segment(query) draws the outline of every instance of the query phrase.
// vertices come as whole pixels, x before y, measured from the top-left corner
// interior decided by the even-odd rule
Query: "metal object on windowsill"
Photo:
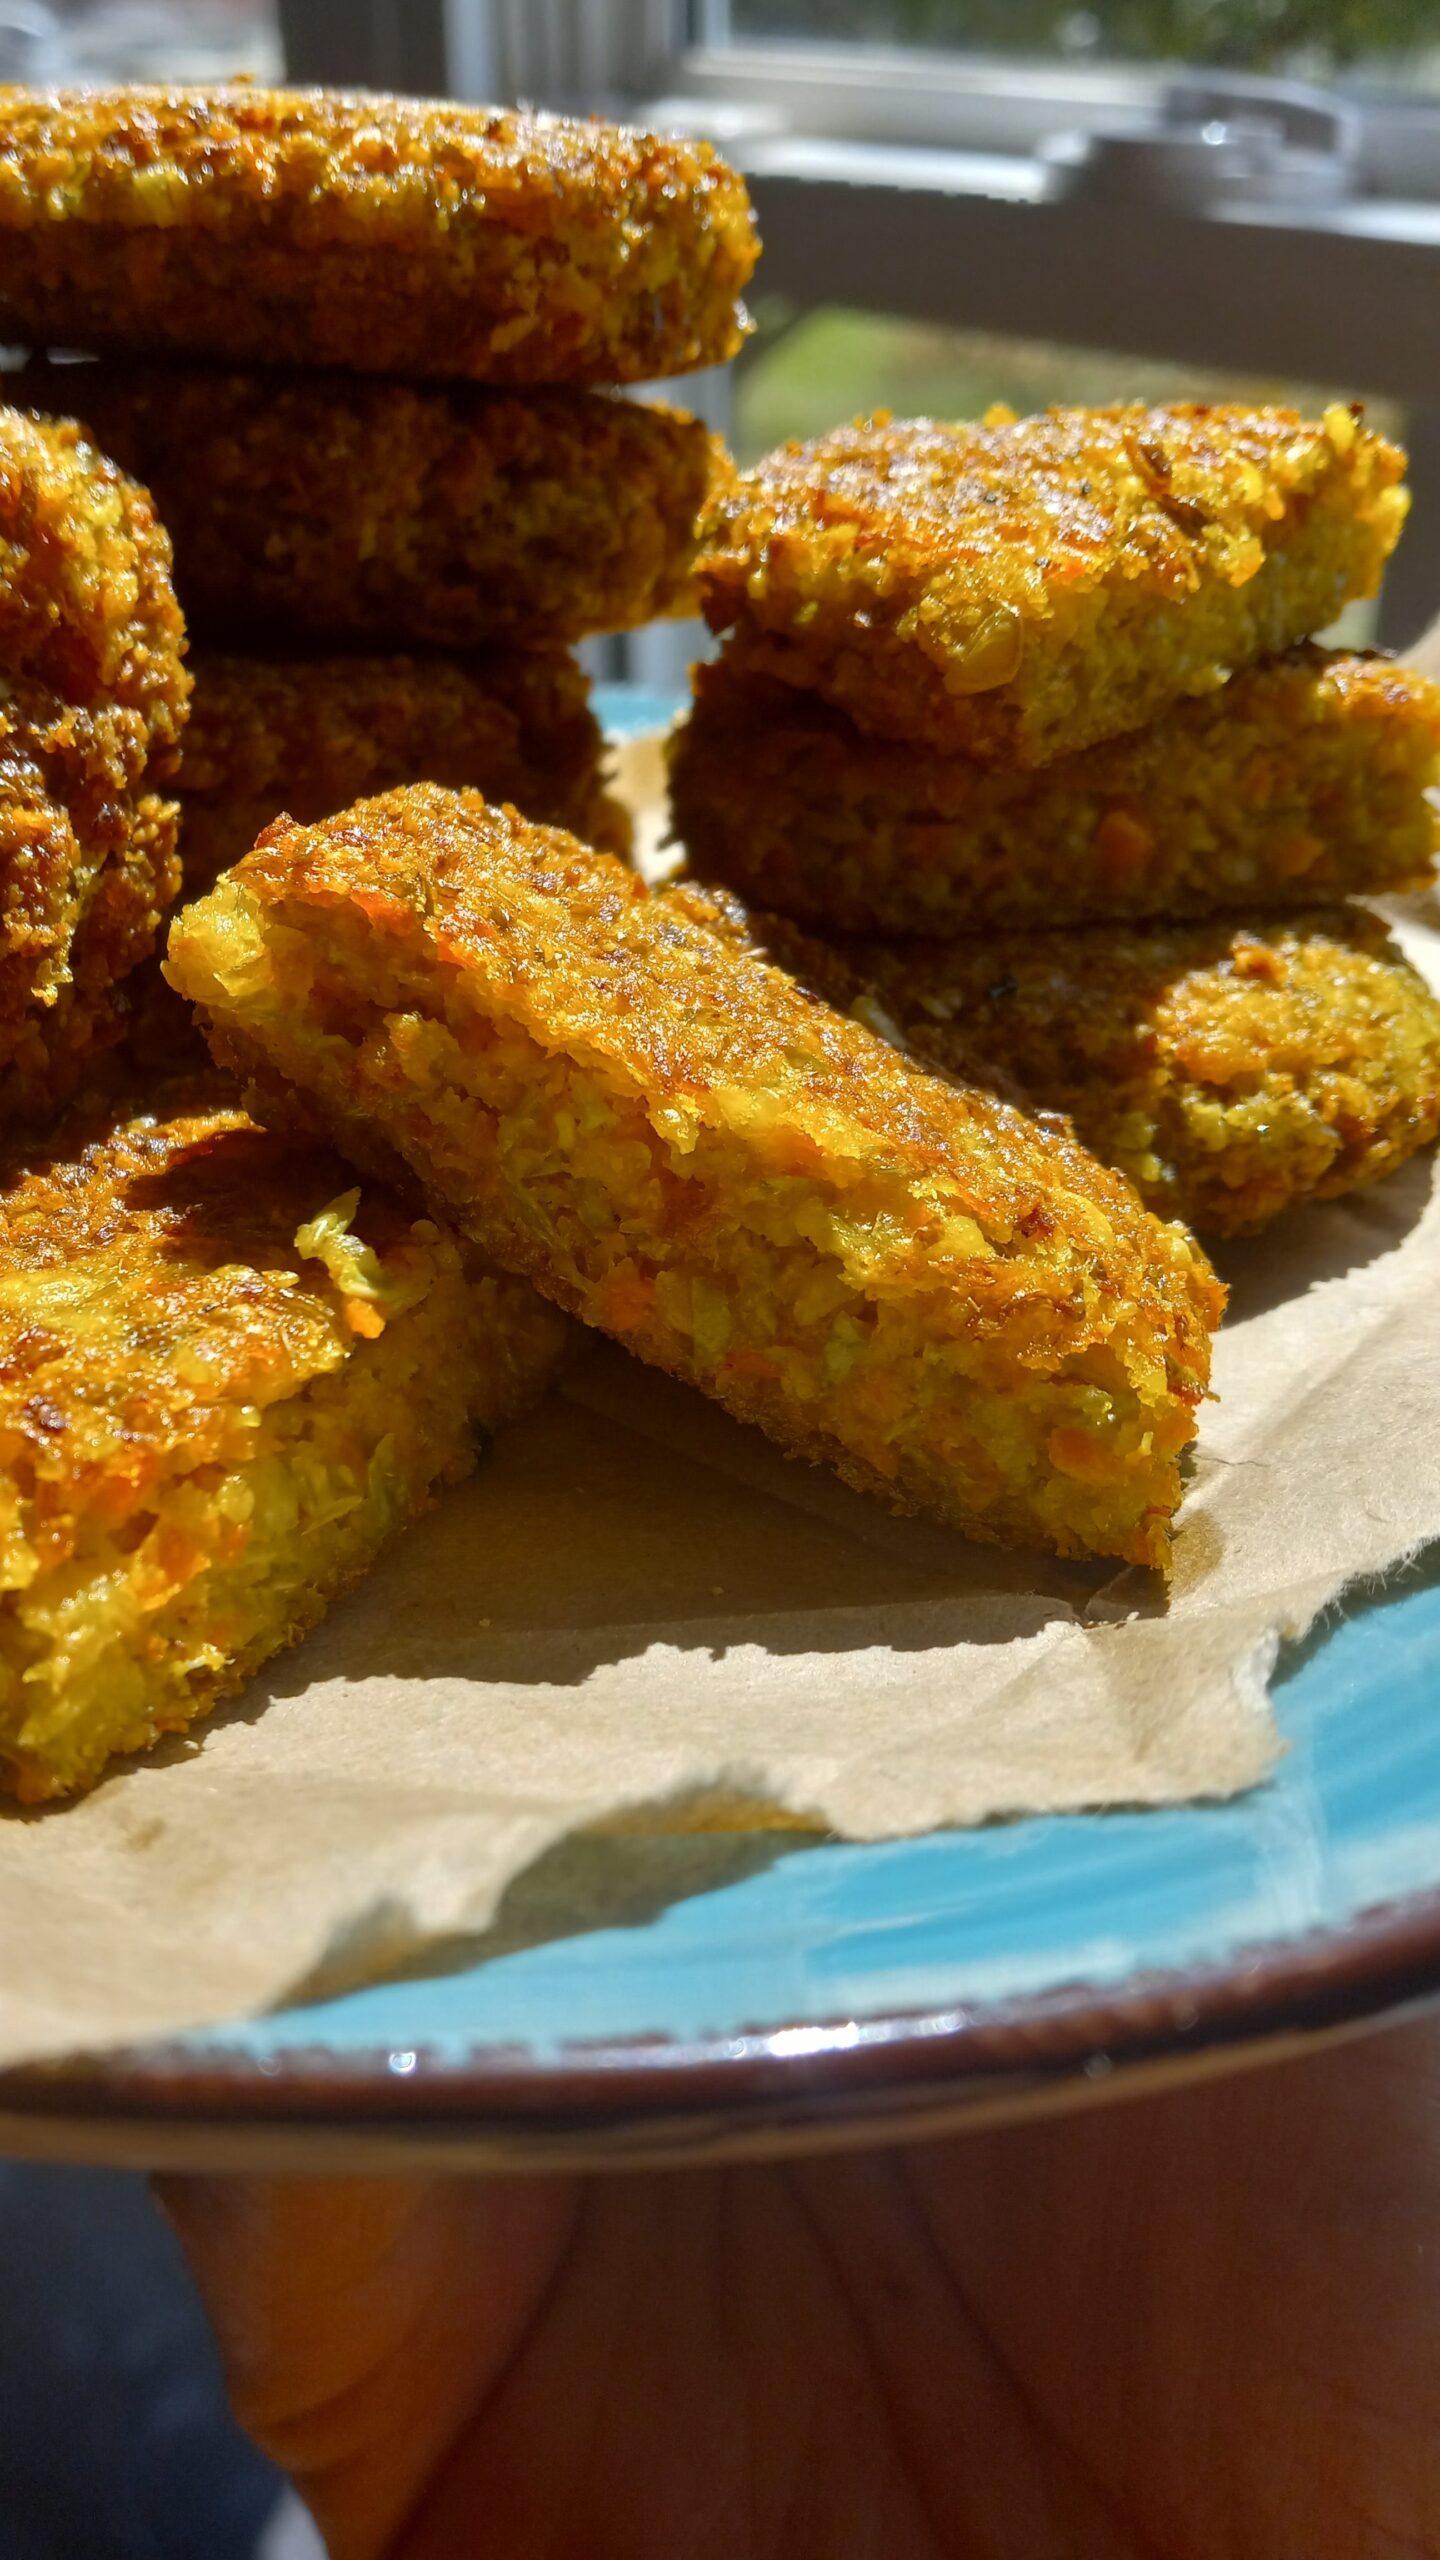
[[[1351,110],[1324,93],[1281,82],[1190,80],[1176,81],[1163,95],[1158,115],[1083,133],[1060,133],[1041,144],[1037,156],[1047,172],[1051,200],[1125,203],[1195,214],[1249,205],[1314,209],[1339,203],[1354,192],[1359,142],[1358,121]]]

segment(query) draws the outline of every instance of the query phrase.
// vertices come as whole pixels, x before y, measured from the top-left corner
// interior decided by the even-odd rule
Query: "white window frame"
[[[1108,117],[1142,109],[1155,101],[1161,75],[1143,66],[1042,65],[1021,57],[965,56],[918,47],[737,39],[732,43],[680,44],[669,58],[676,92],[778,114],[794,131],[826,134],[836,139],[1026,154],[1056,129],[1086,129]]]

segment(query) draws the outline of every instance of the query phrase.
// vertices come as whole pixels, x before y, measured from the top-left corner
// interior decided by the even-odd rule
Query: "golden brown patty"
[[[420,779],[473,788],[619,852],[629,848],[629,818],[603,788],[603,738],[589,705],[589,681],[574,660],[562,652],[494,651],[468,659],[403,656],[261,659],[201,651],[192,662],[196,683],[180,781],[186,894],[195,895],[252,846],[259,833],[281,812],[306,823],[328,816],[371,793]]]
[[[267,1113],[296,1092],[357,1162],[405,1163],[477,1242],[570,1310],[860,1487],[988,1538],[1162,1563],[1221,1298],[1211,1272],[1184,1231],[1158,1223],[1063,1133],[1045,1133],[1000,1102],[923,1075],[873,1034],[812,1000],[749,949],[724,911],[698,892],[653,894],[617,861],[466,795],[420,786],[373,800],[316,829],[278,829],[174,925],[166,970],[206,1017],[218,1055],[264,1082]]]
[[[1018,422],[949,425],[873,418],[773,453],[717,504],[701,569],[706,613],[716,631],[733,631],[737,663],[823,694],[869,731],[992,762],[1036,765],[1145,724],[1179,697],[1211,691],[1229,671],[1275,653],[1326,624],[1348,598],[1373,593],[1405,516],[1404,456],[1340,407],[1311,424],[1289,409],[1189,405],[1056,410]]]
[[[62,711],[42,725],[18,724],[0,708],[0,1120],[46,1120],[67,1099],[97,1053],[122,1035],[130,979],[154,950],[163,916],[179,891],[178,809],[175,801],[150,792],[126,793],[105,803],[104,821],[86,821],[84,791],[67,803],[64,776],[77,757],[70,741],[86,716]]]
[[[118,1035],[120,984],[153,946],[160,917],[179,885],[175,804],[154,787],[174,770],[190,681],[183,664],[184,630],[169,578],[169,546],[144,493],[69,425],[49,425],[0,407],[0,1113],[29,1118],[62,1102],[92,1050]]]
[[[724,660],[695,670],[696,703],[669,745],[674,823],[696,873],[820,931],[922,935],[1299,908],[1340,895],[1412,888],[1430,876],[1437,822],[1427,790],[1440,776],[1440,686],[1383,659],[1304,649],[1237,675],[1218,693],[1177,705],[1149,727],[1034,770],[995,767],[864,736],[841,712],[792,687],[738,673]]]
[[[201,354],[265,363],[302,362],[419,377],[592,384],[648,380],[723,361],[736,351],[745,325],[738,302],[759,251],[743,182],[707,144],[541,115],[329,91],[272,91],[240,85],[193,91],[144,88],[64,95],[0,89],[0,340]]]
[[[88,712],[124,715],[113,722],[116,786],[169,778],[190,685],[183,666],[184,627],[171,582],[171,544],[148,495],[72,423],[38,420],[15,408],[0,407],[0,676],[9,691],[23,686]]]
[[[559,391],[521,394],[350,380],[339,376],[174,369],[155,365],[31,365],[17,378],[18,395],[46,412],[82,416],[98,441],[149,484],[175,543],[178,586],[190,620],[232,646],[239,632],[270,649],[292,647],[297,636],[391,647],[558,643],[631,626],[690,605],[697,524],[709,491],[729,475],[722,449],[702,423],[681,412],[598,393]]]
[[[1269,920],[965,937],[952,943],[850,941],[830,959],[809,942],[797,957],[804,976],[842,1003],[857,1001],[860,1019],[902,1041],[918,1059],[970,1078],[994,1068],[1036,1106],[1068,1114],[1084,1144],[1130,1179],[1153,1209],[1214,1238],[1253,1230],[1297,1202],[1344,1193],[1393,1171],[1440,1128],[1440,1004],[1373,915],[1353,907]],[[760,939],[783,960],[797,953],[761,920]]]
[[[91,1785],[109,1758],[184,1728],[313,1622],[442,1481],[471,1467],[477,1440],[539,1392],[562,1347],[564,1324],[525,1284],[488,1275],[448,1229],[420,1219],[322,1151],[264,1134],[213,1077],[156,1111],[130,1105],[76,1113],[46,1153],[0,1167],[0,1783],[31,1802]]]

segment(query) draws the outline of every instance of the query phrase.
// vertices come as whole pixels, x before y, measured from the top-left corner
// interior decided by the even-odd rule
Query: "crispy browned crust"
[[[372,1185],[356,1198],[351,1172],[327,1151],[262,1131],[238,1106],[232,1089],[211,1071],[142,1104],[114,1094],[78,1105],[42,1153],[8,1151],[0,1176],[0,1784],[31,1803],[91,1784],[109,1758],[185,1727],[314,1622],[442,1480],[467,1472],[477,1440],[538,1394],[563,1348],[564,1324],[523,1284],[492,1274],[451,1232]]]
[[[1035,765],[1145,724],[1179,697],[1211,691],[1226,675],[1323,627],[1348,598],[1372,593],[1405,517],[1404,455],[1339,407],[1314,424],[1285,409],[1185,404],[1164,408],[1072,409],[982,425],[870,419],[773,453],[716,505],[701,569],[706,615],[745,668],[821,692],[871,732],[989,761]]]
[[[112,772],[117,787],[164,780],[171,774],[190,685],[183,665],[184,627],[172,586],[170,541],[147,494],[73,423],[39,420],[16,408],[0,407],[0,664],[10,685],[24,684],[80,709],[128,715],[110,733],[124,753]]]
[[[30,364],[17,379],[21,396],[46,412],[82,416],[97,440],[149,484],[174,541],[179,589],[192,624],[231,646],[241,635],[268,649],[292,647],[296,636],[379,647],[564,644],[694,606],[691,576],[699,519],[709,495],[732,475],[718,439],[687,413],[600,393],[549,391],[521,394],[295,374],[195,370],[146,364]]]
[[[0,408],[0,1107],[9,1118],[50,1114],[69,1093],[92,1051],[119,1036],[118,987],[153,946],[161,914],[179,887],[176,807],[153,785],[173,772],[189,689],[182,623],[168,576],[169,547],[145,494],[69,425],[49,425]]]
[[[631,841],[628,815],[603,787],[604,744],[582,669],[565,652],[494,651],[468,659],[405,656],[262,659],[200,651],[193,662],[195,688],[180,780],[186,894],[196,895],[245,852],[281,811],[306,824],[329,816],[361,797],[420,779],[475,788],[540,820],[565,825],[584,840],[624,853]]]
[[[1252,1231],[1302,1200],[1335,1196],[1382,1178],[1435,1136],[1440,1123],[1440,1004],[1373,915],[1354,907],[1269,919],[963,937],[953,942],[850,940],[829,952],[808,941],[798,961],[808,979],[928,1063],[967,1078],[996,1071],[1037,1106],[1066,1113],[1086,1145],[1130,1179],[1153,1208],[1214,1238]],[[787,961],[786,931],[760,920],[758,938]]]
[[[50,1120],[87,1073],[96,1055],[122,1037],[127,1019],[127,982],[154,950],[162,921],[180,887],[177,804],[157,794],[131,794],[109,804],[108,827],[82,834],[65,802],[52,796],[53,762],[45,739],[4,737],[7,715],[0,711],[0,1118],[28,1123]]]
[[[205,354],[258,363],[303,362],[414,377],[592,384],[656,379],[731,357],[744,334],[741,295],[759,250],[743,182],[707,144],[567,119],[380,96],[235,87],[196,91],[145,88],[61,95],[0,89],[0,337],[20,342]]]
[[[149,481],[175,540],[180,588],[191,620],[231,641],[240,630],[271,647],[299,635],[386,647],[411,643],[470,648],[499,640],[556,644],[641,623],[693,604],[691,573],[700,513],[729,470],[721,447],[700,422],[676,410],[585,392],[506,393],[294,374],[214,373],[108,365],[29,366],[20,379],[26,398],[45,408],[83,414],[99,440]]]
[[[819,931],[926,935],[1312,907],[1330,897],[1411,889],[1429,878],[1436,842],[1436,813],[1427,792],[1440,776],[1440,687],[1392,661],[1305,648],[1237,675],[1217,694],[1178,705],[1149,727],[1035,770],[997,767],[864,736],[842,713],[791,686],[741,675],[724,661],[697,669],[695,705],[669,744],[675,829],[696,872]]]
[[[357,1162],[404,1161],[503,1266],[525,1273],[561,1304],[863,1488],[988,1536],[1161,1562],[1221,1296],[1184,1231],[1159,1225],[1063,1132],[1045,1132],[1000,1102],[931,1078],[769,966],[700,892],[655,896],[617,862],[466,795],[424,786],[376,798],[315,829],[277,827],[173,927],[166,970],[202,1012],[227,1063],[294,1087]]]

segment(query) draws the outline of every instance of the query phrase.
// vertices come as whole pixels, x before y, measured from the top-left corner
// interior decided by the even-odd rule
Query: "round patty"
[[[552,116],[325,91],[275,91],[238,85],[201,90],[142,88],[63,95],[0,89],[0,341],[177,352],[493,382],[599,384],[653,379],[728,359],[745,325],[738,301],[759,250],[744,184],[707,144]]]

